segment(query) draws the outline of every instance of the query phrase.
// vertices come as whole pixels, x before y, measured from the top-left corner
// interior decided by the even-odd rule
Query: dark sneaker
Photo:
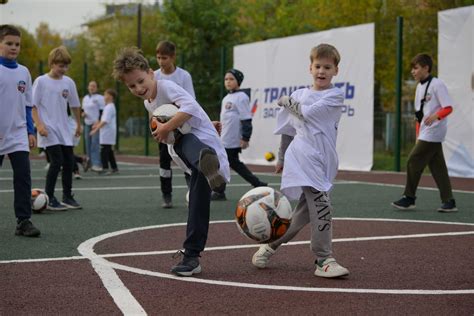
[[[176,265],[172,267],[171,272],[176,275],[179,276],[184,276],[186,277],[201,273],[201,268],[198,257],[189,257],[185,256],[183,252],[179,251],[177,255],[183,255],[183,259]],[[175,255],[172,257],[176,257],[176,255]]]
[[[62,204],[66,206],[68,210],[69,209],[82,209],[82,206],[72,197],[74,196],[68,197],[63,196],[63,199]]]
[[[220,168],[218,157],[214,151],[206,148],[201,150],[200,154],[199,163],[199,169],[204,175],[207,179],[210,187],[212,191],[223,191],[225,187],[226,182],[224,178],[219,171],[219,166]]]
[[[40,234],[40,230],[37,229],[32,223],[29,219],[25,219],[16,225],[15,235],[29,237],[38,237]]]
[[[173,207],[172,202],[172,196],[163,196],[163,199],[162,208],[168,209]]]
[[[214,201],[226,201],[227,199],[225,193],[225,192],[220,193],[218,192],[214,192],[214,190],[211,194],[211,200]]]
[[[105,175],[111,175],[118,174],[119,172],[119,170],[117,169],[112,169],[112,170],[105,173]]]
[[[391,205],[398,209],[404,210],[413,209],[416,207],[415,204],[415,199],[417,198],[406,197],[408,196],[403,196],[402,198],[397,201],[391,203]]]
[[[50,197],[49,202],[47,208],[48,210],[57,211],[64,211],[68,209],[65,205],[62,204],[53,196],[54,197]]]
[[[457,212],[458,210],[456,206],[455,200],[453,199],[451,199],[451,200],[442,204],[440,208],[437,209],[438,212],[450,213],[451,212]]]

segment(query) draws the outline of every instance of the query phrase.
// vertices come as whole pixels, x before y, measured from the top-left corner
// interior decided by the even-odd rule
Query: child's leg
[[[434,143],[433,146],[435,148],[435,152],[432,158],[429,163],[429,168],[436,183],[439,189],[442,202],[447,202],[453,199],[453,194],[447,167],[445,161],[441,143]]]
[[[160,143],[159,146],[160,168],[160,179],[161,189],[163,197],[171,197],[172,193],[172,181],[171,158],[168,152],[168,148],[166,144]]]
[[[100,146],[101,150],[101,159],[103,170],[108,169],[109,153],[109,149],[107,146],[109,145],[102,145]]]
[[[262,186],[266,186],[268,184],[262,182],[248,169],[246,165],[241,162],[239,158],[239,154],[242,150],[239,148],[226,148],[229,163],[231,168],[234,170],[243,178],[254,187]]]
[[[118,170],[118,168],[115,157],[113,147],[113,145],[107,145],[110,146],[109,156],[109,160],[111,167],[112,170]]]
[[[84,124],[84,130],[83,132],[85,145],[86,155],[89,159],[90,161],[91,159],[91,138],[90,133],[91,129],[91,125]]]
[[[433,153],[429,142],[422,141],[418,140],[409,155],[407,163],[407,173],[406,184],[405,188],[404,195],[408,197],[415,198],[416,194],[417,187],[424,169],[427,165],[433,155]]]
[[[60,171],[63,164],[63,153],[60,145],[53,145],[55,146],[50,146],[46,148],[46,152],[50,160],[50,166],[47,173],[46,180],[45,190],[48,195],[50,199],[54,197],[55,187],[58,175]]]
[[[302,194],[293,214],[291,223],[289,228],[287,232],[279,239],[269,244],[272,249],[276,250],[281,244],[286,243],[293,239],[296,235],[306,224],[310,222],[310,218],[308,210],[308,206],[306,202],[306,198],[304,194]]]
[[[14,197],[14,208],[18,223],[25,219],[29,219],[31,216],[31,179],[30,168],[29,153],[24,151],[8,153],[13,171]]]
[[[187,235],[183,245],[185,252],[185,256],[192,257],[197,257],[204,248],[206,243],[209,225],[211,189],[205,176],[199,169],[199,159],[201,150],[211,148],[204,144],[193,134],[185,134],[174,147],[176,152],[192,171],[190,180],[189,211],[187,226]]]
[[[313,252],[319,260],[329,258],[332,254],[332,216],[333,210],[328,193],[326,192],[322,192],[310,187],[304,187],[303,190],[309,210],[309,216],[311,224],[311,248]]]
[[[63,157],[62,172],[63,197],[72,197],[72,183],[73,167],[75,163],[73,151],[73,146],[65,146],[61,145],[61,149]]]
[[[101,132],[98,132],[91,136],[91,145],[90,151],[91,149],[90,157],[92,165],[97,167],[101,167],[100,148],[100,138],[99,133]]]

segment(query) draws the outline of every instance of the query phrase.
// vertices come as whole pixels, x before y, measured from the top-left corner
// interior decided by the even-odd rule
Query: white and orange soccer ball
[[[278,239],[284,235],[290,226],[293,213],[291,205],[287,198],[281,192],[269,187],[258,187],[249,191],[240,198],[235,213],[238,230],[247,237],[259,243],[267,243]]]
[[[165,123],[175,116],[178,111],[179,107],[174,104],[163,104],[156,108],[153,112],[149,122],[150,131],[152,132],[155,131],[158,126],[156,122],[153,118],[154,118],[161,123]],[[189,123],[185,122],[182,126],[178,128],[174,131],[169,133],[165,143],[170,144],[174,144],[179,138],[182,134],[186,134],[191,131],[191,127]]]
[[[49,198],[48,196],[43,190],[35,188],[31,190],[31,203],[32,211],[35,213],[40,213],[47,208],[49,202]]]

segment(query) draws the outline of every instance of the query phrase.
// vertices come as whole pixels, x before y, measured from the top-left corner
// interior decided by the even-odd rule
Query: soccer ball
[[[31,192],[31,203],[32,211],[35,213],[40,213],[47,208],[49,202],[49,198],[48,196],[43,190],[39,189],[32,189]]]
[[[236,221],[239,231],[247,237],[259,243],[267,243],[278,239],[284,235],[290,226],[293,213],[291,205],[287,198],[280,192],[269,187],[257,187],[244,194],[238,203],[235,212]]]
[[[151,132],[155,131],[157,127],[157,122],[151,118],[155,118],[159,123],[165,123],[171,119],[175,116],[178,111],[179,107],[174,104],[163,104],[158,107],[154,110],[150,119],[149,125]],[[191,131],[191,127],[187,121],[182,126],[178,128],[172,133],[170,132],[165,143],[170,144],[174,144],[176,140],[178,140],[181,135],[189,133]]]
[[[274,160],[275,159],[275,155],[271,152],[265,152],[264,156],[267,161],[270,162]]]

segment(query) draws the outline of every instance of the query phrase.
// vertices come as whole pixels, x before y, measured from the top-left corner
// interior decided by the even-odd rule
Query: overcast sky
[[[15,24],[23,27],[33,34],[40,22],[47,22],[52,30],[59,32],[62,35],[74,34],[81,31],[80,25],[105,13],[105,4],[118,3],[128,3],[137,1],[115,0],[19,0],[9,0],[7,4],[0,5],[0,24]],[[141,3],[153,3],[153,1],[146,0]]]

